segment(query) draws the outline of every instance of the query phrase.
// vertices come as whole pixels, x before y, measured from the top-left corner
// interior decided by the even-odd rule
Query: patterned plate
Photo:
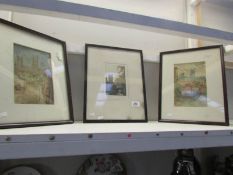
[[[127,175],[125,167],[121,161],[117,156],[113,155],[96,155],[98,156],[93,156],[86,160],[79,169],[77,175]]]
[[[41,175],[38,171],[33,168],[26,166],[19,166],[17,167],[16,167],[9,169],[2,174],[3,175]]]

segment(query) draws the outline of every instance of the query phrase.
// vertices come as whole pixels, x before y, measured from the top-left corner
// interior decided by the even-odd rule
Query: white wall
[[[67,42],[68,46],[68,50],[83,53],[85,43],[89,43],[106,45],[137,49],[143,50],[144,57],[147,59],[152,60],[158,59],[158,53],[162,51],[178,49],[183,49],[186,45],[186,40],[185,38],[146,31],[135,29],[109,25],[86,22],[74,20],[51,17],[38,15],[34,15],[22,13],[15,12],[13,15],[13,22],[41,32],[58,38],[63,40]]]
[[[152,32],[144,31],[137,29],[128,28],[124,27],[107,25],[98,23],[93,23],[74,20],[52,17],[37,15],[33,15],[24,13],[14,12],[13,15],[12,21],[19,24],[61,39],[67,42],[68,48],[69,51],[83,53],[85,43],[89,43],[123,47],[143,50],[144,58],[147,60],[158,60],[159,52],[169,50],[182,49],[186,47],[186,38],[179,37],[168,35]],[[186,9],[185,0],[144,0],[93,0],[65,0],[67,1],[94,6],[122,11],[161,18],[183,22],[186,20]]]
[[[84,53],[84,44],[89,43],[106,45],[138,49],[142,49],[146,60],[158,60],[158,53],[162,51],[181,49],[187,48],[187,38],[180,37],[142,30],[104,24],[87,22],[61,18],[38,15],[33,15],[25,13],[13,12],[12,21],[19,24],[66,41],[68,46],[68,50],[72,52]],[[142,0],[85,0],[63,0],[77,3],[95,6],[122,11],[156,17],[185,22],[187,21],[186,16],[186,6],[187,8],[186,0]],[[233,24],[231,16],[233,16],[233,11],[229,8],[212,3],[206,2],[202,2],[202,25],[204,26],[216,28],[223,30],[233,31]],[[216,43],[210,42],[202,42],[206,45],[211,45]],[[7,17],[6,12],[0,14],[0,16]]]
[[[231,1],[232,6],[229,6],[225,5],[224,0],[223,2],[219,1],[219,3],[214,3],[209,0],[209,1],[201,3],[201,10],[202,12],[201,17],[202,15],[201,25],[204,26],[211,28],[213,28],[225,31],[233,32],[233,11],[232,9],[233,5],[233,1]]]
[[[232,11],[233,5],[233,1],[229,0],[222,1],[214,0],[206,0],[208,1],[203,1],[201,4],[201,26],[217,29],[230,32],[233,32],[233,9]],[[203,41],[203,45],[209,45],[222,44],[221,42],[217,42]],[[233,62],[233,54],[231,54],[225,56],[225,60]]]

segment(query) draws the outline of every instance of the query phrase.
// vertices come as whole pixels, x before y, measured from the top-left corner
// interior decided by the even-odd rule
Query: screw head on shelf
[[[128,138],[131,138],[132,136],[131,132],[130,134],[129,132],[127,135]]]
[[[88,138],[91,139],[93,138],[93,134],[88,134]]]
[[[5,139],[5,141],[10,142],[12,140],[10,136],[7,136]]]
[[[52,141],[56,140],[55,139],[55,137],[56,136],[53,135],[49,136],[49,140]]]

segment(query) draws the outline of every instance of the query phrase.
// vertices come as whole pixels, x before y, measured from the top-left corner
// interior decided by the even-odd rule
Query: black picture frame
[[[34,37],[43,38],[44,40],[53,42],[60,45],[62,49],[62,54],[61,56],[63,57],[62,61],[64,65],[64,77],[65,81],[64,86],[66,88],[67,92],[66,91],[67,97],[67,108],[69,116],[67,116],[68,120],[61,120],[41,121],[19,122],[3,123],[2,124],[0,120],[0,129],[17,128],[30,127],[41,126],[52,125],[69,124],[74,122],[73,110],[72,103],[71,93],[70,80],[69,76],[67,60],[66,43],[63,41],[45,34],[39,32],[25,27],[6,20],[0,18],[0,25],[2,25],[9,28],[10,29],[16,30],[18,32],[22,32]],[[35,50],[40,51],[39,49],[30,46],[26,48]],[[17,43],[13,42],[12,45],[13,46]],[[34,111],[35,114],[38,111]],[[26,105],[28,104],[24,104],[22,105]]]
[[[107,46],[103,45],[91,44],[85,44],[85,70],[84,97],[84,104],[83,117],[84,115],[83,122],[86,123],[141,123],[146,122],[148,121],[147,110],[146,90],[145,85],[144,70],[143,59],[143,55],[142,50],[133,49],[117,47]],[[131,120],[124,119],[126,120],[118,119],[113,119],[115,120],[107,119],[88,119],[87,114],[87,107],[88,101],[87,97],[88,93],[87,91],[88,85],[88,61],[90,60],[88,52],[89,47],[90,48],[105,49],[109,49],[115,51],[120,51],[133,52],[139,54],[140,59],[140,63],[142,87],[143,98],[144,118],[142,119],[129,119]]]
[[[214,125],[227,126],[229,126],[229,122],[228,105],[227,98],[226,79],[225,74],[224,57],[223,46],[221,45],[213,45],[215,46],[210,46],[195,48],[186,49],[182,50],[178,50],[162,52],[160,54],[160,66],[159,85],[159,99],[158,110],[159,108],[158,115],[158,121],[161,122],[175,123],[192,124]],[[169,119],[164,119],[162,115],[162,103],[163,97],[162,93],[163,89],[163,83],[162,79],[163,79],[164,60],[164,56],[167,55],[177,54],[188,53],[194,52],[211,50],[212,49],[219,49],[219,55],[220,63],[221,75],[218,75],[221,77],[222,81],[222,87],[223,91],[222,94],[223,100],[224,114],[223,119],[225,120],[220,122],[218,121],[207,121],[189,120],[184,118],[183,120]],[[175,81],[175,78],[172,80]]]

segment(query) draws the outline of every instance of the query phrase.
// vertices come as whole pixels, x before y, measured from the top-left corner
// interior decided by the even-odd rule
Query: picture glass
[[[161,75],[160,102],[159,121],[173,122],[190,123],[208,124],[229,125],[227,102],[225,94],[226,90],[223,57],[222,46],[213,46],[211,47],[207,47],[166,52],[161,53],[160,58],[162,63],[161,66]]]
[[[86,88],[86,103],[85,110],[86,114],[84,122],[121,122],[136,121],[140,122],[146,121],[146,103],[144,91],[144,82],[142,64],[142,56],[141,51],[137,50],[95,45],[86,45],[86,59],[87,73],[86,77],[87,81]]]
[[[46,125],[55,124],[72,123],[73,118],[72,111],[71,97],[69,93],[69,81],[66,62],[65,43],[54,38],[48,36],[0,19],[0,34],[1,38],[0,45],[0,82],[5,82],[1,84],[0,98],[0,128],[22,127],[29,126]]]

